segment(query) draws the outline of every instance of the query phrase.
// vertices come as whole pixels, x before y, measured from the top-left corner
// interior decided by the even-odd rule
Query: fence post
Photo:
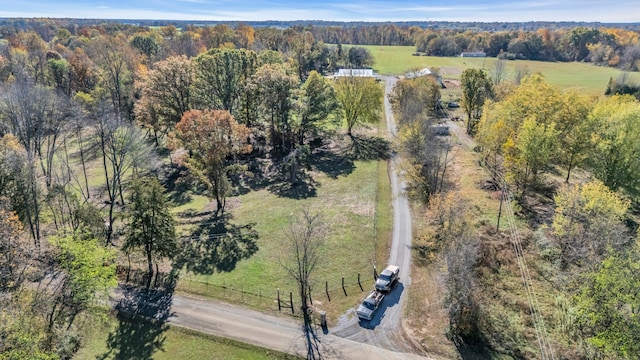
[[[328,281],[325,281],[325,291],[329,302],[331,301],[328,289]]]
[[[357,274],[358,280],[358,284],[361,290],[362,292],[363,290],[363,286],[362,288],[360,273]]]
[[[345,295],[346,296],[348,296],[346,291],[344,279],[344,275],[342,278],[342,288]]]
[[[280,293],[279,289],[277,289],[277,296],[278,310],[281,311]]]
[[[290,292],[290,301],[292,314],[294,314],[294,307],[293,303],[292,292]]]

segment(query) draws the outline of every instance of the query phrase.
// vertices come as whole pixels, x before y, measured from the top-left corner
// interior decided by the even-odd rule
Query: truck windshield
[[[375,309],[374,308],[374,304],[373,304],[369,302],[365,301],[363,304],[365,307],[371,310]]]

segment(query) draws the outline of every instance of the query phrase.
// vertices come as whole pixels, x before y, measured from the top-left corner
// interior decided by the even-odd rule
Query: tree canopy
[[[374,124],[379,122],[383,103],[383,91],[381,87],[373,78],[357,77],[347,76],[338,79],[335,84],[338,101],[340,102],[343,116],[347,126],[348,136],[353,137],[353,129],[357,126],[365,124]]]
[[[248,142],[250,131],[246,126],[237,123],[231,114],[224,110],[191,110],[185,114],[176,127],[175,137],[178,141],[178,145],[189,151],[183,159],[184,162],[200,181],[205,184],[211,195],[217,201],[217,211],[224,211],[225,200],[231,189],[228,177],[228,173],[233,170],[233,156],[251,151],[251,146]]]

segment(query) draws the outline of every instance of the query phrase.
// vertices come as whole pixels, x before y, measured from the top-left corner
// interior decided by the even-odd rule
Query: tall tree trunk
[[[86,166],[86,163],[84,155],[83,138],[82,139],[81,129],[78,129],[76,133],[77,133],[81,162],[83,173],[85,185],[86,193],[85,201],[86,200],[90,199],[90,193],[88,183],[88,178]]]
[[[32,201],[33,207],[33,227],[32,231],[34,238],[37,247],[40,247],[40,235],[39,216],[40,210],[37,191],[37,184],[35,176],[35,169],[31,160],[30,160],[31,194]]]
[[[151,246],[148,242],[145,246],[145,251],[147,256],[148,266],[148,271],[147,288],[150,288],[151,283],[154,270],[153,271],[152,253]]]
[[[574,154],[572,154],[569,161],[567,173],[567,178],[566,176],[565,183],[567,183],[568,185],[569,181],[571,172],[573,166]]]
[[[101,133],[101,147],[103,158],[103,166],[107,188],[109,205],[108,219],[108,223],[106,233],[106,242],[105,247],[112,243],[113,225],[114,217],[115,195],[115,191],[113,182],[109,177],[107,163],[106,145],[104,133]]]

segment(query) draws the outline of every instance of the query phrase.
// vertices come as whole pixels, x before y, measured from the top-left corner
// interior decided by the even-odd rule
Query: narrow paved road
[[[354,312],[355,308],[343,315],[336,326],[330,331],[334,334],[352,340],[399,352],[419,352],[406,335],[402,326],[403,310],[410,283],[411,249],[412,232],[411,215],[408,201],[405,195],[405,185],[398,175],[397,159],[394,157],[391,162],[390,178],[392,190],[394,217],[394,222],[390,257],[387,263],[399,266],[401,270],[400,280],[398,286],[386,296],[381,307],[376,312],[373,320],[360,322]],[[385,98],[384,103],[388,132],[391,137],[396,137],[396,126],[388,97],[396,82],[396,77],[383,77],[385,84]],[[380,272],[387,264],[378,264]]]
[[[180,296],[174,296],[171,309],[172,313],[169,322],[175,325],[182,326],[203,332],[234,339],[261,346],[306,357],[305,340],[302,336],[302,323],[288,318],[262,313],[242,307],[212,301]],[[320,328],[319,336],[322,353],[325,359],[343,359],[364,360],[389,359],[394,360],[417,359],[422,357],[411,354],[405,354],[388,350],[336,336],[330,332],[323,335]]]
[[[391,163],[391,181],[393,197],[394,219],[393,239],[389,263],[397,265],[401,268],[401,276],[397,287],[385,297],[383,304],[372,321],[364,323],[359,323],[354,313],[355,308],[342,316],[337,325],[324,334],[320,331],[319,338],[324,359],[374,360],[379,359],[423,359],[427,356],[415,355],[416,350],[406,336],[402,328],[403,307],[407,296],[407,288],[410,284],[411,242],[411,220],[408,201],[404,195],[404,183],[398,179],[396,163],[394,158]],[[214,301],[176,295],[171,300],[169,320],[171,324],[242,341],[285,352],[297,354],[306,357],[306,351],[301,324],[291,319],[263,313],[241,307]],[[388,97],[384,97],[389,134],[395,137],[396,131]],[[395,77],[385,78],[387,96],[395,83]],[[379,272],[387,264],[378,264]],[[122,298],[122,290],[116,296]]]

